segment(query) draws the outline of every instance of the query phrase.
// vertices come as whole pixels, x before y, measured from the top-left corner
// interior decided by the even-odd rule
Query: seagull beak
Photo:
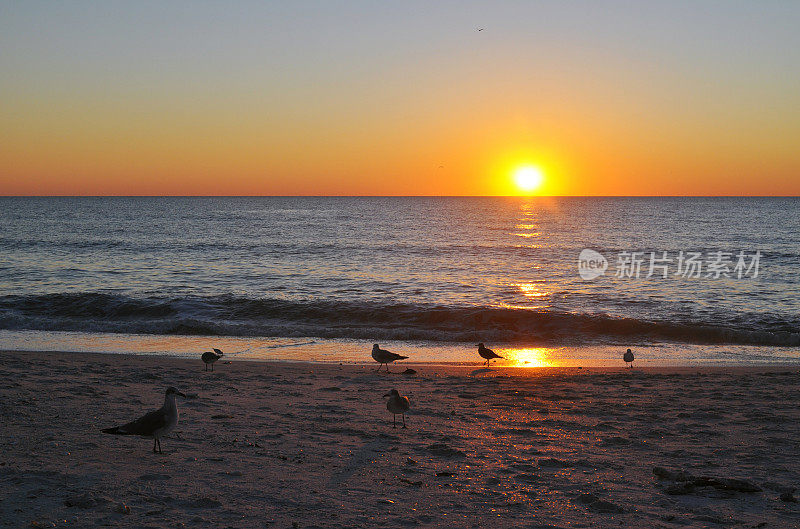
[[[184,398],[188,398],[187,397],[184,393],[180,392],[176,392],[176,395],[178,395]]]
[[[390,397],[391,395],[391,393],[388,393],[383,396],[385,397]]]

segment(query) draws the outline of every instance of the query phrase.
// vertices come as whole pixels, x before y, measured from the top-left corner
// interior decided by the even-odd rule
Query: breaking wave
[[[142,334],[341,338],[379,340],[414,340],[448,342],[484,341],[525,344],[571,344],[664,341],[703,344],[746,344],[788,346],[800,345],[797,322],[783,320],[776,317],[732,315],[722,323],[709,321],[661,321],[620,318],[599,314],[585,314],[527,309],[472,306],[444,306],[420,304],[380,304],[364,302],[321,300],[297,301],[232,296],[140,297],[98,293],[63,293],[21,296],[10,295],[0,297],[0,329],[124,333]]]

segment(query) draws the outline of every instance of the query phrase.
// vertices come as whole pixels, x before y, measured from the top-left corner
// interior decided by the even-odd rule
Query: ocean
[[[616,365],[626,347],[636,348],[639,365],[799,363],[800,355],[800,198],[302,197],[186,197],[32,198],[10,197],[0,201],[0,349],[123,352],[196,356],[213,346],[244,358],[338,362],[368,361],[372,342],[403,353],[420,362],[479,362],[474,346],[480,341],[519,360],[519,365]]]

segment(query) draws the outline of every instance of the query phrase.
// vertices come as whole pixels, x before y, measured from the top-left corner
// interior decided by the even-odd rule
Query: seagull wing
[[[389,411],[393,413],[403,413],[409,410],[410,405],[407,397],[402,396],[398,397],[393,397],[389,399],[386,406]]]
[[[167,425],[167,414],[160,409],[148,413],[141,417],[122,426],[101,430],[105,433],[120,435],[129,435],[152,436],[155,431],[164,427]]]

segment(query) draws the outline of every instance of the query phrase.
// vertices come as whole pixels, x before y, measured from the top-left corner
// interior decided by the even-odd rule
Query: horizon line
[[[134,194],[130,195],[119,194],[87,195],[78,194],[74,195],[64,194],[49,195],[43,194],[19,195],[10,195],[0,194],[0,198],[800,198],[800,195],[321,195],[238,195],[234,194],[228,195],[211,195],[193,194],[179,195],[175,194],[157,195]]]

